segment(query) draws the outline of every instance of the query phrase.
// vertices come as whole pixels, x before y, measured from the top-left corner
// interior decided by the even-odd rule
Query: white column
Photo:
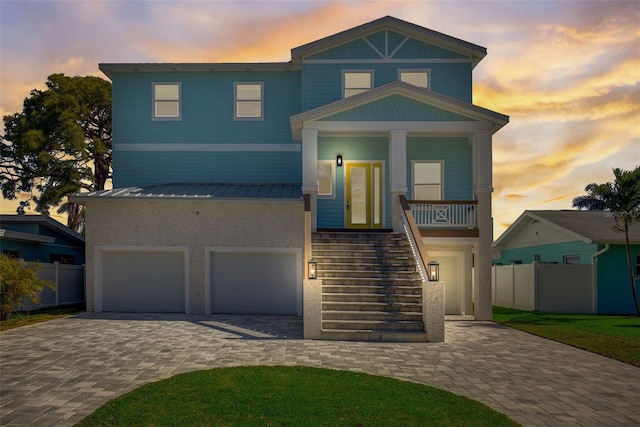
[[[302,190],[303,194],[309,194],[311,207],[311,225],[312,231],[317,231],[317,168],[318,160],[317,151],[318,129],[302,129],[302,179],[303,177]]]
[[[478,201],[477,216],[479,233],[477,254],[475,264],[477,281],[474,292],[475,308],[475,320],[492,320],[491,275],[491,248],[493,237],[491,194],[493,190],[492,181],[492,135],[489,130],[477,132],[473,138],[474,184],[474,192]]]
[[[406,146],[407,130],[393,130],[389,132],[390,181],[392,225],[394,231],[399,232],[403,230],[402,223],[402,213],[400,204],[398,199],[400,195],[405,195],[407,191]]]

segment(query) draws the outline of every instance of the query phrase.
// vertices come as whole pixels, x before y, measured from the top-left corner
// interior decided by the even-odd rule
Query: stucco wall
[[[204,313],[205,259],[205,248],[213,246],[220,247],[258,247],[303,248],[303,233],[304,229],[303,202],[262,201],[256,202],[247,201],[223,203],[209,200],[195,201],[180,200],[172,201],[124,200],[90,200],[86,203],[87,311],[94,311],[94,249],[98,246],[188,246],[189,296],[190,311],[194,313]]]

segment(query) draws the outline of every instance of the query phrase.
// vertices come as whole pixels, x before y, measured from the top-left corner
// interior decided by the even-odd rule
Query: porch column
[[[391,203],[392,225],[394,232],[400,232],[403,230],[402,214],[402,208],[399,201],[399,195],[405,195],[407,191],[406,150],[406,146],[407,130],[392,130],[389,132],[390,170],[390,181]]]
[[[302,129],[302,193],[310,195],[311,215],[311,223],[312,231],[317,231],[317,162],[317,149],[318,129]]]
[[[477,208],[477,218],[479,233],[477,255],[475,261],[476,278],[477,282],[474,293],[475,307],[475,320],[492,320],[491,273],[491,255],[493,232],[491,200],[492,186],[492,133],[488,130],[475,132],[473,137],[474,191],[478,203]]]

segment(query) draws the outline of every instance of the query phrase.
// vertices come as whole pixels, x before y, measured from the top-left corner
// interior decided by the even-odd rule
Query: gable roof
[[[2,214],[0,217],[0,236],[12,240],[21,240],[45,243],[53,243],[52,237],[4,229],[2,225],[7,223],[16,224],[37,224],[50,229],[64,236],[72,239],[84,244],[84,236],[71,229],[47,215],[31,215],[9,214]]]
[[[470,120],[486,120],[492,124],[492,132],[495,133],[509,122],[508,116],[435,92],[425,88],[420,88],[402,81],[396,81],[360,93],[301,113],[289,118],[294,139],[300,139],[301,131],[304,122],[318,120],[395,95],[399,95],[466,117]]]
[[[299,63],[304,56],[308,56],[372,34],[384,30],[391,30],[414,38],[421,41],[468,56],[472,60],[473,68],[486,56],[487,52],[486,48],[406,21],[390,16],[386,16],[375,20],[295,48],[291,50],[292,63]]]
[[[614,230],[615,220],[610,212],[600,211],[558,210],[549,210],[531,211],[527,210],[497,239],[493,246],[496,250],[505,245],[526,227],[535,221],[544,223],[558,230],[588,244],[625,244],[625,233]],[[629,236],[631,244],[640,244],[640,224],[635,223],[630,226]]]

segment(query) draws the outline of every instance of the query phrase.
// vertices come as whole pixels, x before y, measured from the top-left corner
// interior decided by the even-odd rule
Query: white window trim
[[[441,178],[440,189],[440,200],[444,200],[445,188],[445,164],[444,160],[411,160],[411,193],[414,200],[416,200],[415,189],[415,164],[422,163],[440,163],[441,167],[440,169],[441,175],[440,180]]]
[[[328,163],[331,167],[332,192],[332,194],[328,195],[323,195],[319,194],[319,183],[318,186],[318,193],[317,197],[320,199],[336,199],[336,163],[335,159],[333,160],[318,160],[317,164],[324,163]],[[318,179],[319,181],[319,176]]]
[[[358,73],[363,74],[367,73],[370,74],[371,87],[365,90],[369,90],[375,87],[374,73],[374,69],[343,69],[342,72],[342,93],[341,91],[342,98],[348,98],[345,95],[346,88],[345,85],[345,75],[351,73]],[[366,89],[364,88],[353,88],[356,89]]]
[[[180,121],[182,118],[182,82],[151,82],[151,115],[153,121]],[[156,101],[155,96],[155,85],[178,85],[178,117],[160,117],[156,116],[155,111],[155,105]]]
[[[401,78],[402,73],[426,73],[427,83],[426,89],[430,89],[431,87],[431,69],[398,69],[398,81],[402,81]]]
[[[264,121],[264,82],[260,81],[239,81],[234,83],[234,87],[233,91],[234,95],[233,108],[233,113],[234,121]],[[260,117],[239,117],[237,114],[237,104],[239,100],[237,98],[237,85],[260,85]],[[241,100],[244,101],[258,101],[256,100]]]

